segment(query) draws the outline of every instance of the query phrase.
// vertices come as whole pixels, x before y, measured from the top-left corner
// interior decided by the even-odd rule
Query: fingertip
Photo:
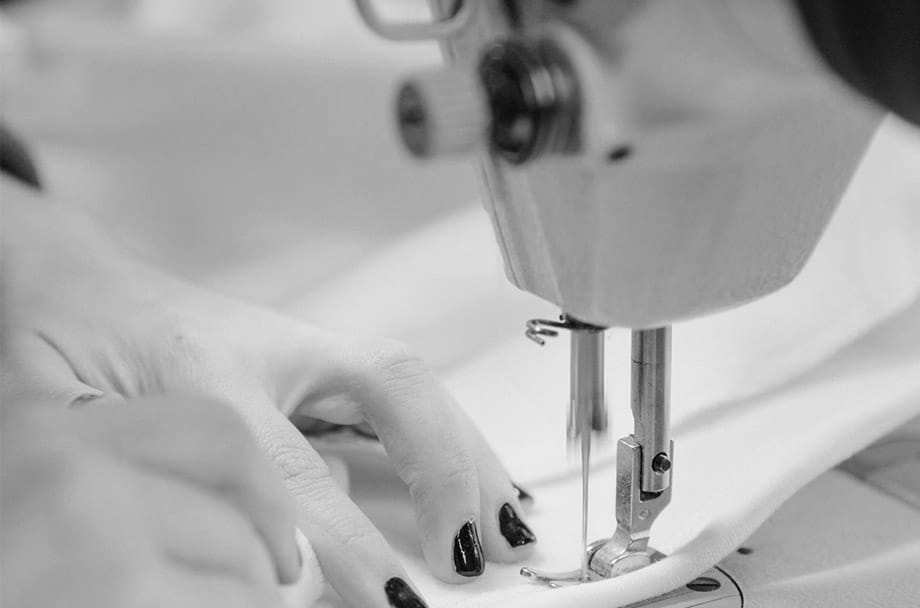
[[[520,507],[513,499],[507,499],[488,510],[488,516],[484,513],[484,525],[488,526],[485,541],[486,555],[489,560],[501,563],[515,563],[527,558],[533,553],[537,540],[535,533],[520,515]]]
[[[454,538],[452,555],[455,572],[465,578],[479,577],[483,572],[485,567],[485,561],[483,549],[480,538],[478,526],[475,520],[471,519],[463,523]]]
[[[500,507],[498,520],[500,533],[506,541],[510,547],[515,548],[527,547],[536,543],[537,538],[530,528],[520,517],[517,512],[511,504],[506,502]]]
[[[422,538],[423,553],[430,571],[441,581],[452,584],[464,584],[475,580],[485,571],[485,554],[481,538],[480,527],[477,516],[459,517],[453,525],[443,521],[436,529],[437,533],[428,535],[423,533]],[[426,527],[421,526],[422,531]]]
[[[396,576],[387,580],[384,586],[384,592],[390,606],[394,608],[428,608],[427,605],[418,593],[403,578]]]

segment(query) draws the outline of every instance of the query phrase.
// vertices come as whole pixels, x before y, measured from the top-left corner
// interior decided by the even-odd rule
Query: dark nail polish
[[[532,543],[536,541],[536,537],[526,524],[520,519],[511,505],[506,503],[500,508],[499,515],[499,525],[501,533],[512,547],[518,547]]]
[[[473,520],[468,520],[459,530],[454,541],[453,556],[456,572],[462,576],[472,577],[481,575],[484,569],[484,561],[482,548],[477,527]]]
[[[385,585],[385,592],[389,605],[395,608],[427,608],[427,605],[405,581],[398,577],[393,577],[388,580]]]
[[[516,484],[512,483],[513,486],[517,492],[517,498],[522,504],[527,503],[532,503],[534,499],[531,494]]]

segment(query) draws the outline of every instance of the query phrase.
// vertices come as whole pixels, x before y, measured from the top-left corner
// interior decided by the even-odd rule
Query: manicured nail
[[[484,569],[483,552],[477,527],[473,520],[468,520],[459,530],[454,541],[453,556],[456,572],[462,576],[472,577],[481,575]]]
[[[393,577],[388,580],[385,585],[385,592],[389,605],[395,608],[427,608],[427,605],[405,581],[398,577]]]
[[[532,503],[534,499],[531,494],[516,484],[512,483],[513,486],[517,492],[518,500],[522,503]]]
[[[500,508],[499,515],[499,525],[501,533],[512,547],[518,547],[532,543],[536,541],[536,537],[526,524],[520,519],[511,505],[506,503]]]

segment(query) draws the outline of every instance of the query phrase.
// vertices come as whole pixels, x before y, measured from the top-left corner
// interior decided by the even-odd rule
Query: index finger
[[[267,398],[262,404],[243,407],[243,413],[259,442],[281,470],[285,484],[296,502],[298,526],[304,531],[316,554],[326,578],[348,604],[356,608],[426,608],[425,604],[413,587],[398,559],[382,535],[343,491],[331,475],[325,462],[287,418]]]

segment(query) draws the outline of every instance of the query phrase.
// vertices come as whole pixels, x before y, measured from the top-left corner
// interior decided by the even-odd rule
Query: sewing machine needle
[[[589,492],[590,462],[591,440],[591,434],[590,427],[582,432],[581,437],[582,501],[582,548],[581,577],[583,581],[589,581],[588,560],[588,514]]]
[[[563,328],[571,331],[570,356],[570,396],[567,413],[566,434],[566,445],[569,456],[573,456],[577,444],[580,448],[582,483],[582,544],[580,568],[558,573],[541,571],[528,567],[521,568],[521,574],[534,581],[554,587],[582,583],[597,579],[597,575],[591,570],[590,559],[597,546],[588,545],[588,534],[590,462],[593,432],[604,433],[608,426],[605,395],[604,358],[604,328],[575,320],[567,315],[562,315],[560,322],[540,320],[529,320],[527,336],[538,343],[543,344],[541,336],[554,335],[546,332]]]
[[[604,392],[604,331],[601,327],[580,323],[571,327],[571,349],[570,362],[571,390],[568,420],[568,436],[570,441],[580,440],[582,483],[582,542],[581,581],[590,581],[588,547],[588,525],[590,462],[592,435],[594,431],[603,432],[607,426]],[[569,323],[576,323],[569,318]]]

